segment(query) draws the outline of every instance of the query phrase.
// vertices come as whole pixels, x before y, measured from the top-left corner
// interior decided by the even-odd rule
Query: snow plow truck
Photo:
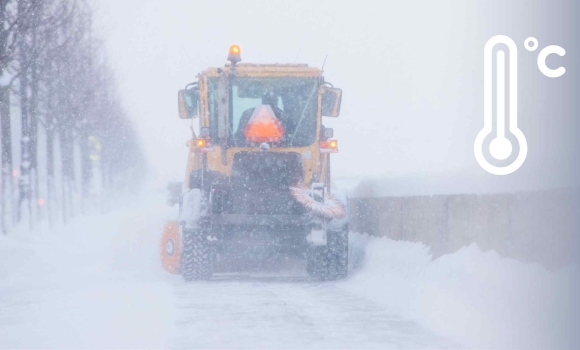
[[[170,205],[179,204],[179,217],[165,226],[160,246],[162,265],[169,272],[181,274],[186,281],[210,279],[221,260],[229,260],[233,269],[255,256],[290,254],[306,260],[306,269],[309,275],[319,280],[332,280],[346,277],[348,261],[348,228],[346,200],[331,192],[330,155],[338,152],[338,143],[331,128],[323,127],[323,117],[338,117],[340,110],[342,91],[325,81],[322,70],[302,64],[242,64],[240,46],[234,45],[229,48],[228,62],[223,67],[209,68],[197,75],[197,80],[178,92],[178,110],[180,119],[192,119],[192,139],[187,142],[188,154],[185,181],[168,185]]]

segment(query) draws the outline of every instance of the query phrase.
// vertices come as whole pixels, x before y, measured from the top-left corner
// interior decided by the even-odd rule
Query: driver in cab
[[[289,133],[288,132],[292,125],[291,124],[289,119],[282,109],[278,108],[278,96],[272,91],[266,91],[262,96],[262,105],[269,105],[272,109],[276,117],[280,122],[285,131],[284,140]],[[244,145],[248,143],[244,134],[244,129],[248,123],[254,113],[255,107],[254,108],[250,108],[244,111],[242,114],[237,130],[234,135],[234,141],[236,145]]]

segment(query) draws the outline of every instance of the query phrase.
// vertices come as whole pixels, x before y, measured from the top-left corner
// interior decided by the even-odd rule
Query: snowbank
[[[146,200],[125,203],[125,208],[114,213],[76,218],[68,224],[53,231],[45,227],[39,227],[32,231],[22,230],[0,237],[0,348],[161,348],[167,346],[174,320],[173,290],[167,279],[172,277],[162,272],[157,255],[159,233],[164,223],[164,201],[161,197],[158,201]]]
[[[411,318],[439,334],[448,337],[462,345],[480,348],[573,348],[572,344],[578,344],[579,336],[576,328],[579,323],[578,304],[575,300],[580,291],[578,283],[580,268],[576,265],[551,273],[538,264],[525,264],[514,260],[501,258],[495,251],[483,253],[475,244],[432,261],[428,247],[422,244],[353,234],[351,238],[351,262],[353,270],[352,277],[343,284],[344,288],[365,297],[370,298],[400,314]]]

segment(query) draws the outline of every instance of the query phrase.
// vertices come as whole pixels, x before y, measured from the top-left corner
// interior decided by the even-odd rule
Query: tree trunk
[[[29,112],[30,118],[30,178],[31,192],[30,197],[31,207],[36,209],[32,211],[37,214],[37,219],[40,219],[39,195],[38,182],[38,175],[37,156],[38,148],[37,144],[38,134],[38,122],[37,118],[39,101],[39,85],[38,66],[36,60],[34,60],[31,65],[30,70],[31,75]],[[33,33],[32,42],[33,47],[37,46],[36,37],[36,29]]]
[[[31,157],[31,148],[29,112],[29,102],[28,98],[29,80],[28,72],[25,70],[20,72],[19,80],[20,90],[20,105],[22,129],[21,136],[21,152],[19,186],[19,200],[17,220],[20,222],[22,218],[24,209],[28,211],[29,225],[32,229],[32,224],[30,187],[31,185],[30,177]],[[21,64],[28,62],[29,46],[25,34],[19,43],[19,60]],[[25,13],[26,6],[25,2],[18,2],[18,14]],[[26,23],[21,18],[21,24]]]
[[[9,99],[9,89],[6,87],[0,87],[0,121],[2,153],[1,174],[1,186],[0,191],[1,197],[1,229],[3,234],[7,234],[8,228],[12,223],[12,219],[11,210],[13,202],[13,196],[12,151],[11,125]]]
[[[20,77],[20,106],[22,127],[21,146],[21,159],[19,183],[19,199],[18,214],[17,218],[20,223],[23,215],[23,211],[26,210],[29,218],[29,224],[32,228],[31,201],[31,195],[30,191],[31,183],[30,173],[31,163],[31,143],[29,123],[28,91],[29,83],[27,73],[23,72]]]
[[[73,138],[72,131],[68,128],[63,128],[60,133],[61,162],[62,174],[62,199],[63,221],[66,223],[70,217],[74,216],[73,198],[74,178],[74,161]]]
[[[80,136],[80,145],[81,167],[81,204],[82,213],[85,214],[88,209],[87,207],[91,205],[91,201],[92,197],[91,192],[91,184],[93,165],[90,157],[91,155],[89,146],[89,136],[85,126],[83,125],[81,129]]]
[[[47,128],[47,192],[47,196],[45,204],[46,206],[46,210],[50,227],[54,227],[54,220],[52,210],[53,208],[53,203],[55,203],[54,178],[54,132],[49,124]]]

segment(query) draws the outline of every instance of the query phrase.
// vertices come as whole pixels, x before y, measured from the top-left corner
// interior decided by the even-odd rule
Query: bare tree
[[[102,44],[92,33],[92,10],[86,0],[0,0],[0,107],[2,147],[2,230],[5,234],[16,212],[16,219],[27,217],[29,227],[46,216],[52,226],[59,218],[64,222],[77,213],[85,213],[99,195],[102,201],[104,191],[119,191],[133,183],[143,162],[135,134],[123,111],[115,87],[114,76],[104,57]],[[10,107],[10,100],[19,102],[21,130],[19,158],[13,158]],[[13,163],[19,164],[17,205],[13,205],[14,182],[13,177]],[[41,164],[47,167],[41,170]]]
[[[0,218],[3,233],[6,234],[9,225],[13,220],[11,209],[13,208],[13,168],[11,122],[10,107],[10,94],[16,75],[12,69],[16,59],[16,49],[21,37],[20,32],[21,24],[24,18],[28,15],[26,11],[18,11],[15,1],[7,0],[0,0],[0,113],[2,157],[2,171],[0,188],[2,193]]]

